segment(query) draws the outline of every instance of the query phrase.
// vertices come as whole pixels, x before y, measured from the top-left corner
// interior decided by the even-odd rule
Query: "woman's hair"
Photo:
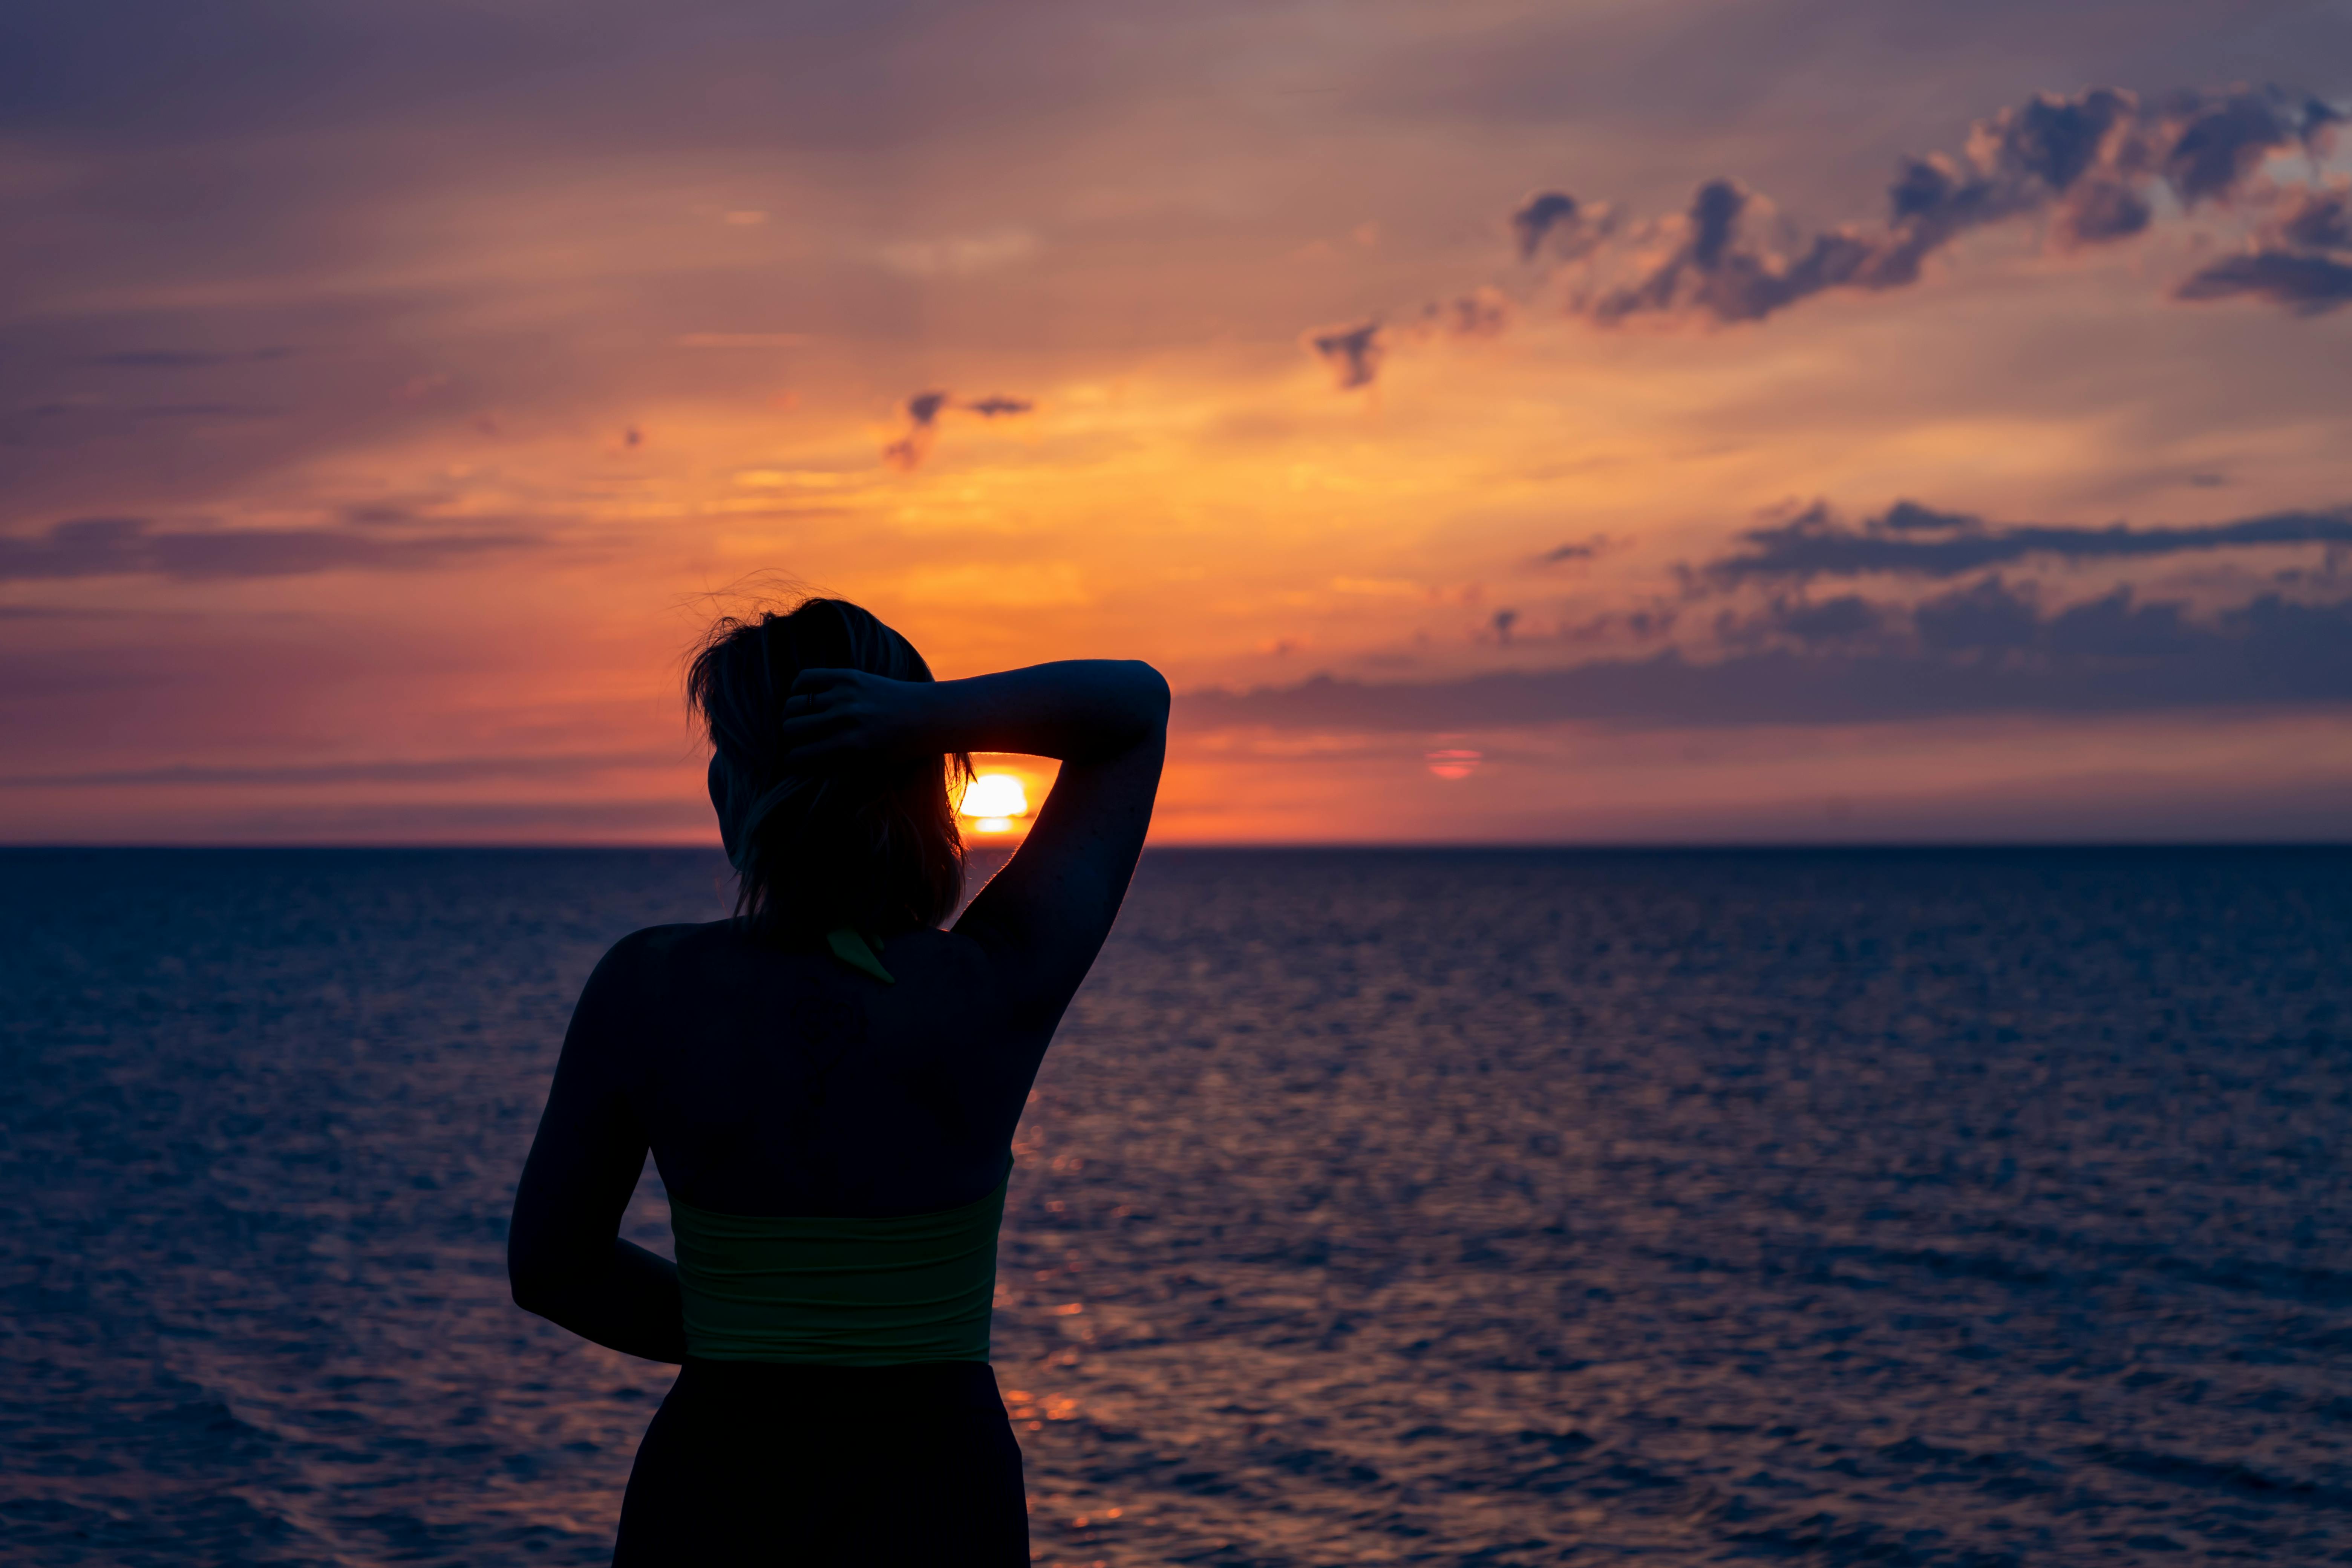
[[[726,847],[740,879],[735,913],[770,935],[799,941],[845,926],[877,936],[939,923],[951,914],[963,890],[962,847],[948,791],[950,776],[971,780],[969,754],[794,770],[780,733],[782,706],[801,671],[811,668],[849,668],[906,681],[934,679],[913,645],[866,610],[836,598],[810,598],[787,614],[719,619],[691,661],[687,679],[689,707],[704,723],[714,750],[708,777]]]

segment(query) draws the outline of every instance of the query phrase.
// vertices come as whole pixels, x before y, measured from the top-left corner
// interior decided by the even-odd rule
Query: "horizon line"
[[[1143,853],[1323,851],[1361,853],[1450,851],[1622,853],[1753,853],[1757,852],[2084,850],[2352,850],[2352,835],[2340,838],[2084,838],[1563,840],[1261,840],[1201,841],[1144,845]],[[0,842],[0,854],[68,853],[364,852],[668,852],[721,857],[719,847],[661,841],[434,840],[352,841],[98,842]],[[967,856],[1017,849],[1018,844],[967,846]]]

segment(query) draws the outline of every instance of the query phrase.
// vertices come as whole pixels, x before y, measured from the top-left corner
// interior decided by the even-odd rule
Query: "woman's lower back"
[[[1025,1568],[1030,1560],[1020,1452],[989,1364],[972,1361],[863,1367],[688,1359],[646,1435],[624,1500],[614,1568],[698,1568],[719,1564],[790,1564],[796,1568]]]

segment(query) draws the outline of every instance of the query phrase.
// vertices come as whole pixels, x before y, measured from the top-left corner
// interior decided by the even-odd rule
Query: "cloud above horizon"
[[[2208,264],[2176,288],[2174,298],[2195,302],[2250,295],[2304,315],[2318,315],[2352,302],[2352,185],[2340,180],[2324,187],[2314,185],[2289,190],[2242,252]]]
[[[2344,596],[2338,562],[2352,550],[2352,507],[2274,513],[2190,527],[2005,525],[1905,500],[1850,525],[1824,503],[1738,536],[1737,548],[1697,567],[1677,566],[1685,601],[1731,595],[1704,627],[1668,605],[1641,616],[1559,623],[1549,637],[1557,647],[1595,641],[1665,643],[1654,655],[1588,658],[1549,668],[1492,669],[1437,679],[1376,681],[1322,673],[1287,685],[1195,689],[1181,699],[1189,721],[1209,727],[1437,731],[1576,722],[1639,729],[1792,724],[1869,725],[1969,715],[2144,714],[2204,709],[2352,706],[2352,596]],[[2308,586],[2262,591],[2235,604],[2203,607],[2116,584],[2090,597],[2067,599],[2037,578],[2007,579],[1998,570],[2045,563],[2072,566],[2296,546],[2321,548],[2318,570],[2276,574]],[[1803,591],[1815,579],[1883,577],[1941,580],[1977,574],[1977,580],[1921,600],[1851,592],[1813,599]],[[1546,635],[1516,609],[1494,618],[1498,647],[1540,647]],[[1591,548],[1570,544],[1537,561],[1587,559]]]
[[[205,351],[152,349],[116,351],[91,355],[89,363],[111,368],[161,370],[193,370],[248,363],[266,363],[289,357],[294,351],[282,345],[252,350]]]
[[[32,537],[0,536],[0,582],[150,575],[183,580],[278,577],[335,571],[419,571],[445,566],[465,558],[541,547],[546,542],[540,535],[510,531],[394,537],[321,529],[158,529],[151,520],[131,517],[98,517],[66,520]]]
[[[1881,221],[1843,224],[1783,251],[1748,218],[1757,200],[1734,181],[1717,178],[1701,184],[1681,223],[1653,229],[1675,240],[1666,254],[1631,281],[1603,284],[1578,296],[1577,308],[1603,325],[1650,313],[1684,313],[1724,323],[1758,321],[1832,288],[1885,290],[1916,283],[1924,261],[1973,229],[2025,218],[2045,218],[2060,249],[2101,245],[2131,238],[2155,222],[2157,199],[2165,196],[2184,214],[2245,195],[2264,159],[2284,150],[2315,153],[2346,115],[2319,99],[2242,89],[2181,91],[2150,108],[2128,91],[2100,87],[2069,97],[2043,93],[1975,124],[1961,154],[1933,153],[1906,159],[1888,192],[1888,212]]]
[[[941,415],[951,408],[971,413],[989,420],[1028,414],[1035,409],[1034,400],[1002,395],[991,395],[957,403],[946,390],[927,390],[908,397],[902,407],[908,425],[905,434],[884,447],[881,455],[885,466],[905,472],[919,468],[936,444]]]
[[[1496,670],[1433,682],[1371,681],[1320,674],[1289,685],[1187,691],[1177,701],[1185,723],[1201,728],[1437,732],[1576,722],[1644,729],[1801,725],[1873,725],[1958,716],[2134,714],[2208,709],[2352,706],[2352,599],[2304,604],[2270,593],[2202,621],[2178,601],[2138,602],[2128,589],[2044,615],[2032,597],[1993,581],[1904,616],[1854,598],[1771,612],[1780,645],[1701,660],[1675,647],[1645,658],[1600,658],[1548,668]]]
[[[245,767],[178,764],[159,767],[59,773],[0,774],[0,789],[286,786],[309,787],[359,784],[433,784],[514,778],[571,781],[614,772],[677,768],[682,752],[675,750],[606,753],[467,757],[422,760],[383,760]]]
[[[2042,556],[2062,561],[2117,560],[2263,546],[2309,544],[2352,547],[2352,508],[2283,512],[2195,527],[2135,529],[2120,522],[2104,528],[2040,525],[1990,525],[1977,517],[1901,501],[1854,527],[1843,525],[1825,504],[1816,503],[1787,522],[1748,531],[1738,536],[1742,549],[1707,563],[1689,576],[1714,583],[1890,574],[1943,578]]]
[[[2261,173],[2273,154],[2301,151],[2317,165],[2348,113],[2314,95],[2242,88],[2179,90],[2148,104],[2126,89],[2095,87],[2070,96],[2044,93],[1975,123],[1960,153],[1906,157],[1888,192],[1886,216],[1792,237],[1763,199],[1730,176],[1703,181],[1683,214],[1631,224],[1560,189],[1533,192],[1506,219],[1520,263],[1540,263],[1561,281],[1566,313],[1603,328],[1651,317],[1723,325],[1759,321],[1830,289],[1885,291],[1919,283],[1925,263],[1975,230],[2027,220],[2043,221],[2051,247],[2063,252],[2115,244],[2147,232],[2166,207],[2185,222],[2249,205],[2268,213],[2237,253],[2209,263],[2174,287],[2171,298],[2194,303],[2249,296],[2311,315],[2352,302],[2352,191],[2337,184],[2273,184]],[[1307,347],[1336,368],[1343,390],[1371,384],[1393,333],[1378,318],[1307,336]]]

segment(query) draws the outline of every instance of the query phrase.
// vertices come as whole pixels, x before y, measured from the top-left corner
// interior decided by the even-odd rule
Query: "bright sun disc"
[[[959,809],[962,816],[975,819],[975,829],[987,834],[1011,831],[1013,818],[1027,815],[1029,806],[1024,789],[1017,777],[1002,773],[987,773],[975,778],[965,792]]]

